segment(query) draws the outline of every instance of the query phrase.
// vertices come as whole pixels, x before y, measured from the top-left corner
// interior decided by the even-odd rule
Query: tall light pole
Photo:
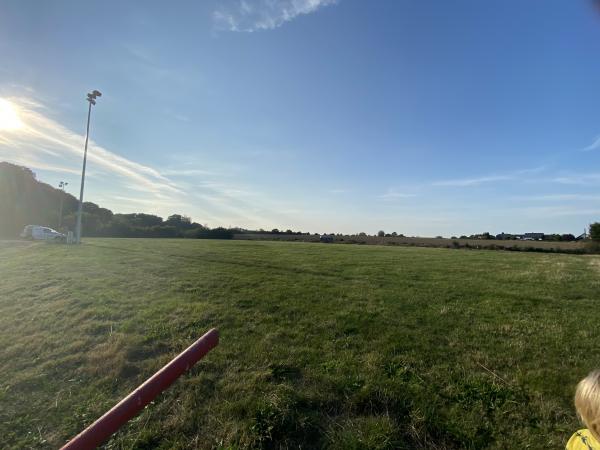
[[[64,195],[65,188],[68,184],[68,182],[60,181],[59,184],[59,189],[62,191],[60,195],[59,217],[58,224],[58,229],[60,229],[62,225],[63,209],[63,205],[64,199],[65,193]]]
[[[88,142],[89,136],[90,120],[92,105],[96,105],[96,98],[102,95],[98,90],[95,90],[87,94],[87,100],[89,104],[87,122],[86,135],[84,151],[84,155],[80,191],[80,196],[79,200],[78,209],[76,229],[76,243],[80,245],[81,239],[81,229],[82,209],[84,189],[87,152]]]

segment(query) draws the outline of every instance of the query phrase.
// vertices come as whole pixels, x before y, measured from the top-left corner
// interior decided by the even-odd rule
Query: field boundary
[[[518,251],[551,252],[582,254],[588,252],[584,242],[580,241],[571,242],[553,241],[494,240],[433,238],[409,237],[384,237],[349,235],[334,235],[332,243],[339,244],[398,246],[405,246],[441,248]],[[320,235],[271,234],[267,233],[258,234],[234,234],[233,240],[252,240],[298,242],[307,242],[320,243]]]

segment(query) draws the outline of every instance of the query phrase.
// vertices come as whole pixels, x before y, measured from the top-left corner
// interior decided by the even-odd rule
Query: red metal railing
[[[199,360],[219,343],[219,330],[211,329],[175,358],[137,388],[110,410],[79,434],[63,446],[61,450],[81,450],[94,449],[107,439],[129,420],[133,417],[157,396],[166,389],[182,374],[188,370]]]

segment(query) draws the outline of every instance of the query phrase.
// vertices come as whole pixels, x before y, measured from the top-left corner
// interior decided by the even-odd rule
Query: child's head
[[[583,422],[596,439],[600,441],[600,370],[595,370],[578,383],[575,395],[575,406],[578,414]]]

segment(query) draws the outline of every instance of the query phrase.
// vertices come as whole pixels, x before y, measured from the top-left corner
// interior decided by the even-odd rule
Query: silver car
[[[67,238],[65,235],[51,228],[37,225],[27,225],[23,230],[23,231],[20,235],[21,238],[26,239],[36,240],[57,241],[63,241]]]

